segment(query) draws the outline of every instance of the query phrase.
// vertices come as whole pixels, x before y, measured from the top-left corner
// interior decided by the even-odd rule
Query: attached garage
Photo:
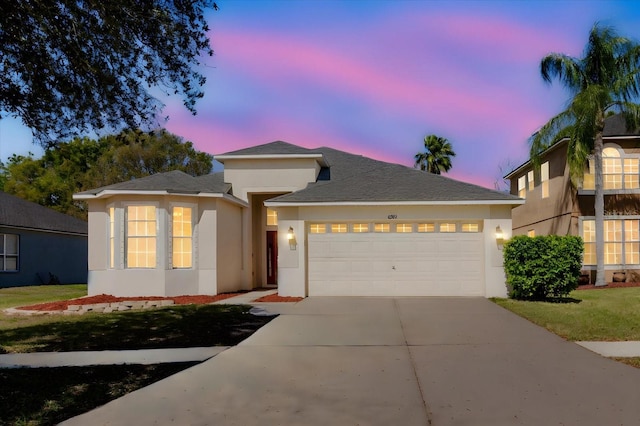
[[[419,224],[410,224],[410,232],[380,232],[308,233],[308,295],[313,296],[485,296],[485,255],[483,234],[479,232],[455,232],[417,232]],[[461,231],[461,224],[453,224],[458,226],[457,231]]]

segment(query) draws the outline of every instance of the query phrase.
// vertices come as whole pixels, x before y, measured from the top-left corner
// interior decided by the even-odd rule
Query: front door
[[[277,236],[277,231],[267,231],[266,263],[267,269],[267,285],[277,285],[277,259],[278,255]]]

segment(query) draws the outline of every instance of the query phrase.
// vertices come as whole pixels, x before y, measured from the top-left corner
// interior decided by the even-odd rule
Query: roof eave
[[[264,205],[268,207],[295,207],[318,206],[369,206],[392,205],[396,206],[400,205],[411,206],[457,205],[520,205],[525,203],[525,199],[516,199],[512,200],[471,200],[449,201],[332,201],[320,202],[316,201],[310,202],[295,201],[291,202],[275,201],[265,201]]]
[[[74,200],[88,200],[108,198],[118,195],[133,195],[138,196],[142,195],[163,196],[169,195],[176,196],[186,196],[202,198],[221,198],[244,207],[248,207],[248,203],[234,196],[224,193],[200,192],[178,191],[163,190],[159,191],[141,190],[106,190],[95,194],[89,194],[81,193],[72,195]]]
[[[321,153],[313,154],[252,154],[248,155],[236,154],[225,155],[225,154],[214,156],[214,159],[224,164],[225,160],[259,160],[282,159],[316,159],[321,166],[327,166],[328,164]]]

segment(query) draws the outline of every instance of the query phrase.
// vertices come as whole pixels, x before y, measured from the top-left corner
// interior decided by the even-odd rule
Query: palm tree
[[[440,174],[443,172],[447,172],[452,168],[451,158],[456,155],[452,148],[451,144],[447,139],[432,134],[425,137],[424,142],[425,151],[417,153],[414,157],[415,159],[415,167],[433,174]]]
[[[596,285],[604,285],[604,201],[602,160],[604,123],[607,112],[623,113],[629,128],[636,128],[640,118],[640,106],[631,102],[638,97],[640,86],[638,64],[640,60],[640,45],[624,37],[619,36],[612,27],[600,26],[597,22],[592,28],[582,58],[575,58],[564,54],[552,53],[542,59],[540,69],[543,80],[550,84],[555,76],[568,89],[572,96],[566,110],[555,116],[540,129],[531,139],[531,156],[534,164],[539,166],[539,154],[561,137],[569,138],[567,154],[572,183],[577,187],[581,182],[588,157],[593,155],[595,170],[595,224],[596,246]]]

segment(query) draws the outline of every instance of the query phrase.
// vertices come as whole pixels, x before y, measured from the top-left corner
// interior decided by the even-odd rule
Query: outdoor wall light
[[[496,228],[495,235],[497,244],[499,249],[503,249],[502,248],[504,244],[504,234],[500,226],[497,226]]]
[[[289,227],[287,235],[287,239],[289,243],[290,250],[296,250],[297,246],[297,242],[296,240],[294,231],[292,227]]]

